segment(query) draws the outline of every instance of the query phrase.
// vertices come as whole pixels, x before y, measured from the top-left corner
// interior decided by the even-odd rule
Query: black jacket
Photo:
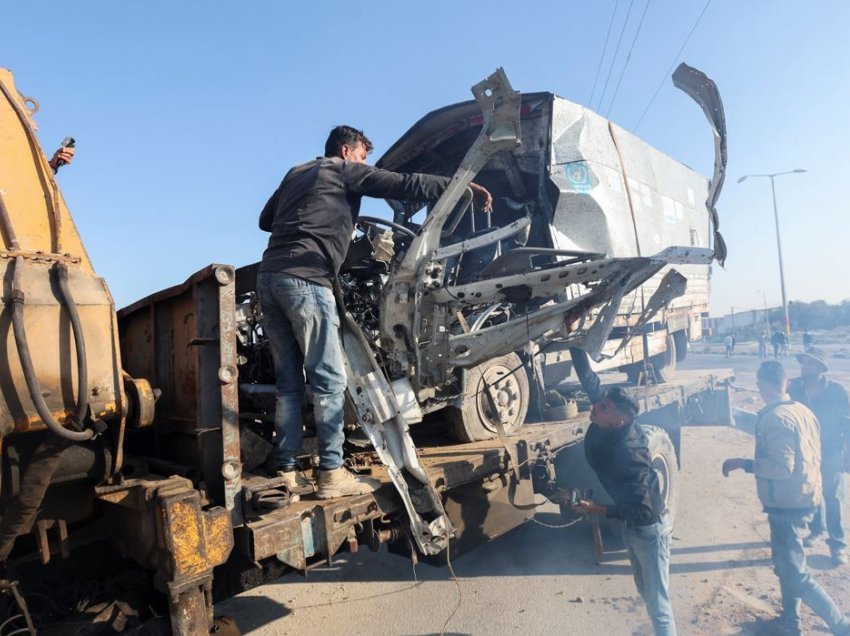
[[[614,430],[602,430],[592,422],[584,439],[585,457],[614,503],[607,507],[607,516],[635,525],[650,525],[658,522],[665,508],[657,473],[652,467],[646,434],[640,425],[632,422],[622,428]],[[592,403],[598,403],[606,396],[598,376],[591,368],[587,354],[582,350],[570,349],[573,365],[582,386]]]
[[[359,214],[362,196],[400,200],[432,201],[438,199],[449,183],[450,178],[419,174],[401,174],[376,168],[367,164],[347,161],[337,157],[320,157],[290,170],[262,210],[259,221],[260,229],[272,233],[260,267],[260,272],[286,272],[327,286],[338,273],[349,247],[354,223]]]

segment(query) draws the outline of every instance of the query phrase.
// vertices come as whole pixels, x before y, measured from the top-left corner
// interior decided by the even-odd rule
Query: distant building
[[[702,319],[703,323],[703,332],[707,335],[722,335],[745,330],[751,331],[756,330],[761,326],[766,332],[767,328],[767,316],[772,312],[777,311],[782,308],[768,308],[767,310],[763,309],[754,309],[731,313],[720,317],[712,317],[704,315]]]

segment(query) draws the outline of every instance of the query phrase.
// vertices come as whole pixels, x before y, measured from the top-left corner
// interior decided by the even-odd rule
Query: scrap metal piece
[[[630,258],[628,259],[602,259],[577,263],[568,263],[512,275],[491,278],[460,285],[446,286],[427,292],[434,302],[475,305],[479,304],[505,301],[519,303],[553,297],[563,292],[565,287],[572,284],[583,284],[599,281],[613,281],[628,275],[635,269],[646,263],[646,259]]]
[[[624,338],[616,350],[611,356],[612,357],[625,347],[633,334],[640,333],[642,329],[655,315],[675,298],[682,296],[687,288],[687,279],[676,270],[671,269],[664,276],[660,284],[647,303],[637,322],[630,330],[630,335]]]
[[[431,261],[438,261],[500,241],[516,234],[523,230],[531,224],[531,218],[524,216],[509,224],[499,228],[495,228],[486,234],[467,239],[435,250],[431,257]]]
[[[674,85],[687,94],[701,107],[712,127],[714,138],[715,158],[713,175],[711,179],[706,205],[711,217],[715,240],[715,258],[722,267],[725,263],[727,251],[725,242],[719,231],[720,225],[716,205],[725,177],[727,162],[727,136],[724,107],[716,84],[702,72],[682,62],[672,75]]]
[[[393,388],[383,375],[361,330],[351,315],[346,312],[342,330],[344,359],[348,381],[348,395],[353,403],[360,425],[371,441],[401,498],[409,518],[411,534],[419,550],[428,555],[437,554],[444,550],[452,533],[452,527],[441,501],[440,497],[418,457],[403,410],[399,405]]]
[[[490,158],[500,151],[513,148],[520,144],[520,94],[512,89],[503,69],[499,69],[489,77],[472,88],[473,95],[481,108],[483,117],[483,128],[469,149],[446,189],[424,222],[417,236],[412,242],[404,257],[391,274],[383,290],[380,314],[381,333],[394,350],[397,362],[406,368],[418,344],[419,330],[415,327],[422,318],[418,294],[426,264],[439,245],[443,227],[474,176],[481,170]]]
[[[688,248],[669,248],[651,257],[637,258],[602,259],[585,263],[571,263],[524,274],[491,279],[433,291],[434,301],[458,305],[468,302],[473,304],[536,299],[555,296],[568,284],[593,282],[594,286],[584,295],[519,315],[497,325],[460,334],[445,333],[443,338],[422,347],[423,354],[435,360],[442,356],[446,364],[468,368],[493,357],[514,351],[547,333],[564,327],[565,316],[576,316],[596,308],[598,312],[589,327],[574,331],[567,336],[572,345],[586,350],[591,357],[598,360],[624,296],[645,282],[668,264],[703,262],[712,258],[713,253],[710,249]],[[672,270],[664,279],[639,319],[639,327],[644,324],[672,299],[685,292],[686,279]],[[631,339],[629,335],[620,345],[620,349]]]

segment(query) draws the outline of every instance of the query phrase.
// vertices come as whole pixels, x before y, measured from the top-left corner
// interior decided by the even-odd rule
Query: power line
[[[712,0],[707,1],[697,19],[677,53],[670,66],[662,77],[658,85],[649,102],[631,132],[636,132],[653,103],[665,82],[672,72],[675,65],[696,29],[700,23],[703,17],[710,5]]]
[[[630,2],[624,22],[620,32],[615,50],[608,71],[601,95],[596,109],[599,110],[601,106],[610,79],[611,73],[619,51],[622,40],[632,9],[635,0],[630,0]]]
[[[625,63],[620,73],[616,87],[606,112],[606,118],[608,117],[620,88],[621,83],[631,58],[632,53],[640,32],[648,9],[652,1],[653,0],[647,0],[636,31],[628,52]]]
[[[616,0],[614,8],[611,15],[605,41],[596,72],[588,105],[592,105],[603,61],[606,53],[614,20],[619,4],[620,0]]]

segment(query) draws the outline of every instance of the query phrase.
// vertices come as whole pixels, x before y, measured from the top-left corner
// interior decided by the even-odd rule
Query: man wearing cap
[[[809,408],[789,398],[785,371],[781,361],[763,361],[757,371],[757,387],[765,405],[759,412],[755,432],[755,450],[753,458],[730,458],[723,463],[722,472],[725,477],[739,469],[754,475],[759,499],[768,517],[770,532],[771,554],[775,572],[779,579],[782,607],[781,616],[762,623],[757,633],[776,635],[801,635],[801,601],[825,622],[834,635],[850,636],[850,620],[843,615],[827,592],[816,582],[808,571],[802,537],[821,501],[820,446],[817,420]]]
[[[843,525],[842,513],[844,489],[843,478],[843,451],[845,442],[850,436],[850,403],[847,390],[841,385],[827,378],[824,374],[828,371],[827,354],[819,347],[810,347],[808,351],[797,355],[801,373],[800,377],[792,380],[789,385],[789,394],[791,398],[809,407],[815,414],[819,422],[822,453],[821,469],[823,486],[823,501],[810,526],[811,533],[804,543],[810,548],[825,531],[829,534],[827,541],[830,548],[832,558],[836,565],[847,564],[847,547]]]

